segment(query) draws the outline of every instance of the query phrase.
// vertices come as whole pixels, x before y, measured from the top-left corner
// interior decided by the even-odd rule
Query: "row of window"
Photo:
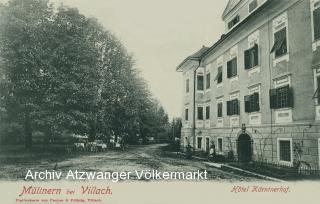
[[[288,53],[288,44],[287,29],[287,25],[285,22],[281,22],[275,25],[274,32],[274,43],[270,53],[274,53],[275,58],[280,58]],[[244,51],[244,69],[248,70],[255,67],[259,65],[259,46],[255,43],[252,47]],[[313,17],[313,37],[315,41],[320,39],[320,1],[318,1],[314,4]],[[238,62],[237,55],[227,62],[227,78],[232,78],[238,75]],[[211,85],[210,82],[210,73],[206,73],[206,84],[204,84],[204,76],[201,74],[197,75],[197,90],[202,92],[205,88],[209,89]],[[223,66],[219,66],[217,70],[217,74],[214,80],[219,84],[223,82]],[[190,89],[189,90],[190,83],[189,79],[186,79],[186,92],[189,93]],[[237,18],[230,22],[230,25],[237,23]],[[252,2],[253,4],[253,10],[256,6],[256,3]]]
[[[287,85],[285,86],[270,90],[270,108],[272,109],[293,108],[293,89]],[[259,93],[255,92],[254,94],[248,95],[244,97],[244,107],[246,113],[259,112],[260,110],[260,100]],[[227,116],[240,115],[240,102],[238,98],[234,99],[226,102],[227,111]],[[210,119],[210,104],[205,107],[205,116],[204,113],[204,106],[197,106],[197,120],[206,120]],[[219,118],[223,117],[223,102],[217,102],[217,117]],[[189,110],[187,107],[185,110],[185,120],[188,121],[189,119]],[[320,85],[320,78],[318,78],[318,82]],[[320,93],[318,95],[319,100],[320,102]]]
[[[239,23],[240,21],[240,17],[241,16],[237,15],[228,22],[228,28],[229,30]],[[253,12],[258,6],[258,0],[252,0],[248,5],[248,7],[249,13]]]
[[[292,162],[292,141],[290,138],[286,138],[284,139],[278,139],[277,146],[278,156],[278,160],[284,162]],[[223,148],[223,138],[221,137],[219,138],[217,138],[217,151],[218,153],[222,153],[224,151]],[[197,137],[197,149],[202,149],[203,139],[203,137]],[[205,143],[205,150],[208,151],[209,151],[210,142],[209,138],[206,138]],[[187,141],[187,138],[184,139]]]

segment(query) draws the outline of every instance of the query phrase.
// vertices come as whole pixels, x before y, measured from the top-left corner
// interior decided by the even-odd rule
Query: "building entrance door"
[[[237,142],[237,147],[238,161],[241,162],[250,162],[252,159],[252,145],[253,141],[252,140],[248,134],[241,134],[238,139]]]

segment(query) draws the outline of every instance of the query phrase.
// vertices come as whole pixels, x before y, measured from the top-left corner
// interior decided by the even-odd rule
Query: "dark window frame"
[[[219,67],[218,68],[218,73],[217,80],[217,84],[219,84],[223,82],[223,67],[221,66]]]
[[[259,47],[256,43],[252,48],[249,49],[244,52],[244,59],[245,65],[244,67],[246,70],[251,69],[259,65]]]
[[[230,116],[236,116],[240,115],[240,103],[239,99],[232,99],[234,100],[227,101],[227,115]]]
[[[211,76],[209,71],[206,75],[206,89],[210,89],[211,85]]]
[[[186,93],[189,93],[190,91],[190,80],[188,79],[186,79]]]
[[[189,109],[187,107],[185,110],[185,121],[188,121],[189,119]]]
[[[282,139],[278,140],[279,150],[279,160],[285,162],[292,162],[291,147],[292,149],[291,144],[291,140],[280,140]]]
[[[279,58],[287,54],[288,52],[288,44],[287,31],[287,27],[283,27],[283,28],[279,30],[274,33],[274,45],[271,51],[271,52],[275,52],[274,53],[275,58]]]
[[[223,152],[223,138],[218,138],[217,141],[218,145],[217,143],[218,147],[218,152]]]
[[[250,2],[249,5],[249,13],[250,13],[258,7],[258,1],[256,0],[254,0]]]
[[[260,101],[259,94],[260,93],[256,92],[252,94],[244,97],[245,105],[245,111],[246,113],[259,112],[260,110]]]
[[[202,148],[202,137],[198,137],[197,140],[197,148],[200,149]]]
[[[198,106],[200,107],[197,107],[197,120],[204,120],[204,116],[203,111],[204,111],[202,106]]]
[[[320,40],[320,7],[313,9],[312,19],[313,17],[313,36],[315,41]]]
[[[206,106],[205,111],[206,111],[205,115],[206,117],[205,116],[206,120],[209,120],[210,118],[210,106]]]
[[[217,117],[219,118],[223,117],[223,103],[221,102],[220,101],[217,105]]]
[[[240,22],[240,16],[238,15],[236,16],[232,19],[232,20],[228,22],[228,29],[229,29],[233,28],[236,24]]]
[[[197,91],[204,91],[204,76],[202,74],[198,74],[197,77]]]
[[[271,89],[269,93],[270,101],[270,108],[273,109],[292,108],[293,108],[294,100],[293,92],[293,88],[288,85],[284,86],[282,86],[275,89]]]
[[[238,62],[237,57],[235,57],[233,58],[227,62],[227,78],[230,78],[228,79],[236,77],[238,74],[237,69],[238,65],[237,67]]]

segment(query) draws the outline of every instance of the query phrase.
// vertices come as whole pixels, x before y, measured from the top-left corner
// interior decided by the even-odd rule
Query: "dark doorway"
[[[248,134],[241,134],[238,139],[237,142],[237,147],[238,161],[240,162],[244,162],[246,163],[251,161],[252,159],[252,144],[253,142]]]

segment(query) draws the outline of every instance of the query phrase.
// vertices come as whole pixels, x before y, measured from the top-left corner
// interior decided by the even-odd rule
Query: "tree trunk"
[[[32,129],[30,119],[30,117],[27,113],[25,116],[24,130],[25,136],[25,146],[27,149],[31,149],[32,147]]]

